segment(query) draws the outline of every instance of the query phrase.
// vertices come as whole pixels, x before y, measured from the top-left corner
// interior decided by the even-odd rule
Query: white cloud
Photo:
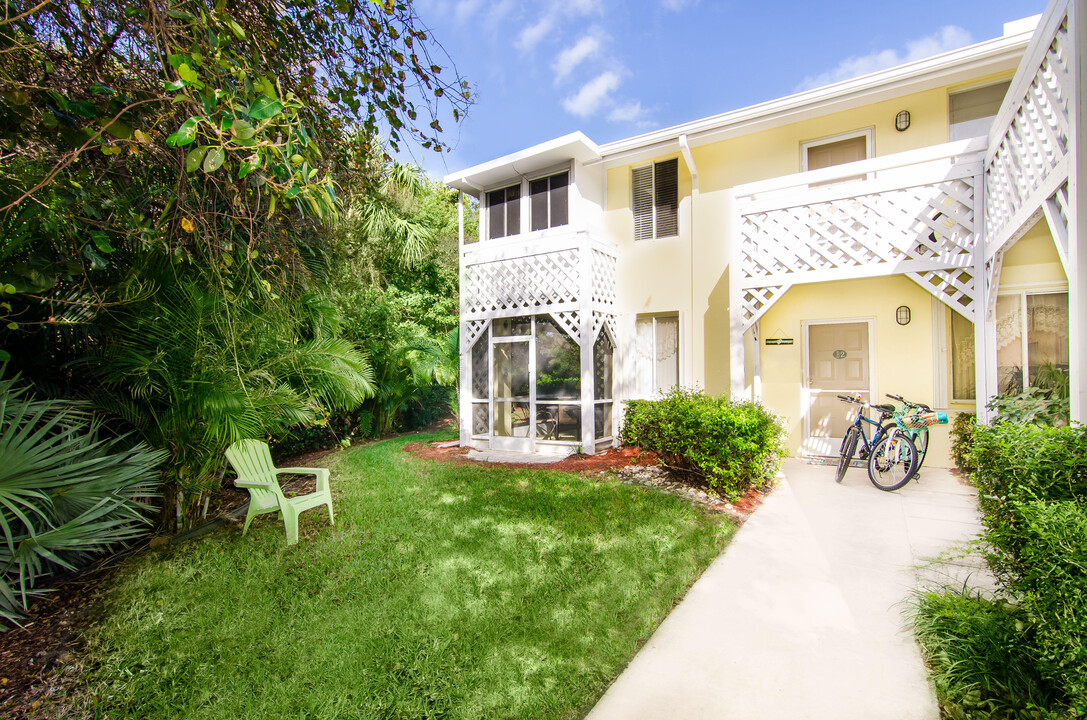
[[[578,92],[562,101],[564,109],[571,114],[581,117],[587,117],[594,114],[610,101],[609,95],[617,89],[621,82],[619,74],[613,71],[606,71],[583,85]]]
[[[972,42],[972,36],[965,30],[956,26],[944,26],[934,34],[906,42],[904,52],[892,49],[881,50],[862,56],[848,58],[842,61],[832,70],[805,78],[797,87],[798,91],[810,89],[846,80],[963,47]]]
[[[550,14],[543,16],[538,22],[523,29],[515,43],[516,47],[523,52],[529,52],[554,28],[556,19],[554,15]]]
[[[637,101],[632,101],[620,105],[616,105],[608,114],[607,119],[612,122],[619,122],[628,123],[633,122],[640,123],[646,115],[646,109]]]
[[[587,15],[601,12],[601,4],[600,0],[561,0],[553,3],[553,7],[566,14],[573,15]]]
[[[560,52],[552,66],[555,73],[555,82],[559,82],[567,76],[582,62],[598,52],[601,46],[601,40],[595,35],[586,35],[580,39],[573,45],[564,49]]]
[[[476,13],[483,0],[458,0],[455,5],[454,15],[458,23],[463,23]]]

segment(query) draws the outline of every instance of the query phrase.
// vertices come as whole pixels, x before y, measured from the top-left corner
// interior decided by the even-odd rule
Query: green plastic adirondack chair
[[[302,511],[327,504],[330,522],[334,524],[331,492],[329,486],[329,470],[322,468],[276,468],[273,464],[267,443],[256,440],[239,440],[226,449],[226,457],[237,473],[236,485],[247,489],[252,497],[243,530],[243,536],[256,515],[278,511],[282,513],[285,526],[288,546],[298,543],[298,516]],[[316,475],[316,492],[295,498],[286,498],[281,490],[277,476],[286,473],[311,474]]]

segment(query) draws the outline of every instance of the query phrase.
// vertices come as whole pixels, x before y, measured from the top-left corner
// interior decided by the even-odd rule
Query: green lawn
[[[417,435],[373,444],[329,456],[337,524],[331,528],[323,508],[302,515],[300,544],[288,548],[279,515],[261,516],[244,538],[238,526],[136,561],[122,573],[89,640],[93,674],[86,679],[84,700],[103,717],[176,718],[412,718],[581,718],[729,539],[731,524],[681,499],[650,489],[549,471],[465,466],[421,460],[401,451]]]

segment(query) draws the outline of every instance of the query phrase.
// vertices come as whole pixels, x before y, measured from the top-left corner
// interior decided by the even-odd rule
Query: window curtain
[[[656,324],[655,362],[656,370],[656,390],[661,393],[678,384],[678,318],[658,318]]]
[[[1028,360],[1032,372],[1044,363],[1052,363],[1060,367],[1067,367],[1069,362],[1069,328],[1068,297],[1066,293],[1027,295],[1027,320]]]
[[[653,318],[637,319],[634,360],[634,395],[643,397],[652,395],[654,391],[653,380],[653,368],[655,355]]]
[[[974,328],[971,322],[957,313],[952,311],[952,395],[954,399],[970,400],[976,398],[976,373],[974,343]]]

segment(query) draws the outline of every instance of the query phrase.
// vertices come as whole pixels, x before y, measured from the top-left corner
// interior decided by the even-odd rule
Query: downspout
[[[695,259],[695,234],[694,211],[695,199],[699,192],[699,174],[688,141],[687,134],[681,134],[678,139],[680,149],[691,174],[692,182],[692,190],[689,225],[690,229],[690,275],[689,279],[691,332],[690,337],[691,354],[689,375],[694,376],[694,359],[693,352],[695,319],[694,315],[695,303],[694,277]],[[703,368],[702,386],[705,386],[705,368]],[[688,382],[693,385],[694,377],[688,377]],[[703,338],[703,357],[705,354],[705,338]]]

